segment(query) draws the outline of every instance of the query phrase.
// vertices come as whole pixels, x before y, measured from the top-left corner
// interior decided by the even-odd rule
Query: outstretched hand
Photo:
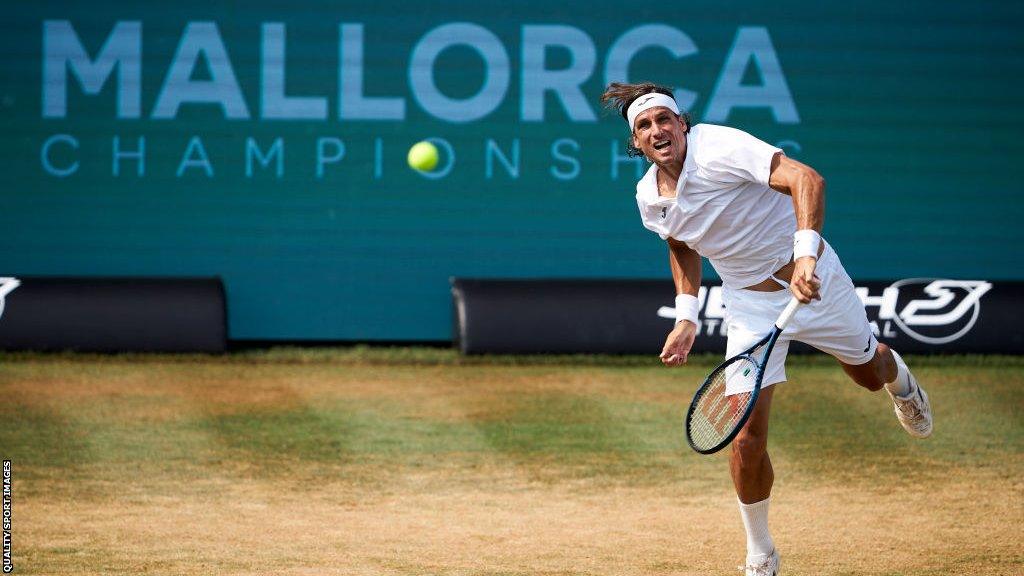
[[[696,334],[696,324],[687,320],[678,323],[675,327],[669,334],[660,356],[661,361],[667,366],[679,366],[685,363],[694,342]]]
[[[819,292],[821,285],[820,279],[815,275],[816,258],[809,256],[805,256],[796,260],[794,269],[790,283],[790,290],[799,301],[804,304],[810,303],[814,299],[820,300],[820,293]]]

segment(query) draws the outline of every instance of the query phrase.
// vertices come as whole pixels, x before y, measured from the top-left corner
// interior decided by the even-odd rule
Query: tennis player
[[[737,129],[707,124],[692,125],[688,114],[681,114],[669,88],[649,83],[632,84],[610,83],[600,101],[621,113],[630,131],[629,154],[642,154],[653,164],[636,186],[636,198],[644,226],[668,242],[670,267],[676,287],[676,325],[667,337],[660,358],[667,367],[685,364],[697,331],[701,257],[707,257],[722,281],[728,339],[726,358],[739,353],[769,333],[776,318],[793,296],[803,302],[777,343],[766,366],[763,387],[751,417],[731,445],[730,468],[747,537],[746,575],[778,576],[780,559],[768,529],[768,508],[774,473],[766,447],[774,385],[786,380],[785,363],[790,340],[802,341],[834,356],[853,381],[873,392],[884,388],[892,398],[898,420],[910,435],[924,439],[932,433],[932,416],[928,398],[898,354],[874,338],[864,308],[834,249],[820,237],[824,214],[824,179],[812,168],[787,157],[783,151]]]

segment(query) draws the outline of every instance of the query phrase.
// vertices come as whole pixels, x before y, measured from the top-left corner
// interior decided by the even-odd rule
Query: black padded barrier
[[[670,280],[500,280],[455,278],[451,280],[454,314],[454,340],[462,353],[625,353],[658,354],[674,322],[674,288]],[[878,340],[909,353],[1024,353],[1024,282],[969,279],[912,278],[888,281],[855,282]],[[700,292],[700,325],[693,351],[724,353],[726,343],[725,312],[720,285],[705,281]],[[795,352],[810,351],[808,347],[794,341],[790,349]]]
[[[219,278],[75,278],[0,276],[0,349],[49,351],[68,350],[95,352],[194,352],[219,353],[226,350],[227,341],[226,300],[223,284]]]

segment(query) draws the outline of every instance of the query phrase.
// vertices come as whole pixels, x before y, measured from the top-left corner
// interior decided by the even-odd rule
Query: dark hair
[[[617,110],[624,120],[628,120],[627,112],[630,105],[641,96],[652,93],[660,93],[674,98],[672,90],[667,87],[649,82],[632,84],[616,82],[611,82],[599,99],[602,105],[611,110]],[[632,144],[632,127],[630,128],[631,135],[627,140],[627,155],[631,157],[642,156],[642,152]],[[679,116],[686,126],[686,133],[692,125],[692,118],[688,112],[682,111]]]

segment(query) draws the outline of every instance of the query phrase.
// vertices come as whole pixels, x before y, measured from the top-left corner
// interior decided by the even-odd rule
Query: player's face
[[[686,126],[677,115],[667,108],[663,107],[654,107],[641,113],[634,121],[633,140],[634,146],[642,151],[647,158],[658,164],[667,164],[675,162],[681,162],[685,158],[686,146]]]

